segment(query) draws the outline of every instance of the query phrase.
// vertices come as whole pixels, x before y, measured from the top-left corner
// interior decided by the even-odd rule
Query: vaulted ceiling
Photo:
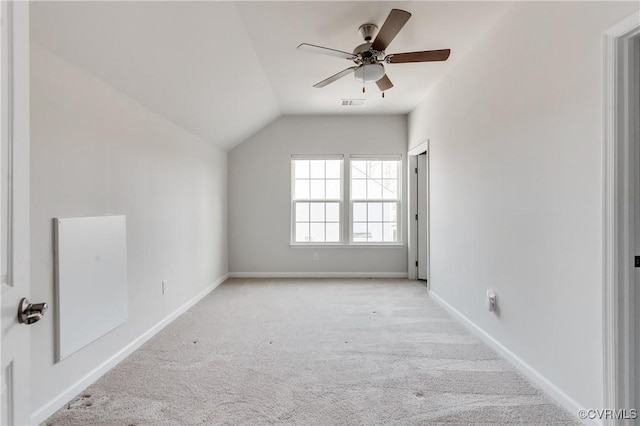
[[[185,129],[225,149],[230,149],[282,114],[405,114],[411,111],[510,6],[509,2],[401,1],[385,2],[290,1],[274,2],[162,1],[120,2],[76,1],[68,2],[44,1],[31,3],[31,28],[32,40]],[[412,17],[387,49],[387,53],[394,53],[450,48],[452,52],[447,62],[388,64],[385,70],[395,86],[382,97],[376,85],[367,85],[366,93],[362,94],[362,85],[351,76],[345,77],[320,90],[312,85],[352,65],[348,60],[296,50],[298,44],[305,42],[350,52],[363,41],[357,29],[363,23],[374,23],[380,27],[393,7],[412,12]],[[365,99],[362,106],[342,107],[342,99]]]

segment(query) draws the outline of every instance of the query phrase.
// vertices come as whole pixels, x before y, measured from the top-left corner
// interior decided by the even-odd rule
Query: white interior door
[[[1,48],[0,68],[1,80],[0,91],[2,102],[0,127],[1,139],[0,183],[1,205],[0,211],[1,305],[0,323],[2,328],[1,343],[1,395],[2,401],[0,419],[3,425],[21,425],[30,424],[30,345],[29,326],[18,322],[18,309],[21,299],[29,296],[29,78],[29,19],[27,2],[1,1],[1,27],[0,36]]]
[[[416,188],[417,192],[417,263],[418,273],[417,278],[420,280],[428,280],[428,210],[427,206],[428,196],[427,198],[428,191],[427,154],[423,153],[417,156],[417,184]]]

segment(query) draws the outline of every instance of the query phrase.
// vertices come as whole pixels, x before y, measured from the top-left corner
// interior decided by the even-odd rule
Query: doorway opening
[[[415,147],[408,152],[409,174],[408,185],[409,200],[408,237],[408,279],[422,280],[429,289],[429,173],[428,150],[429,140]]]

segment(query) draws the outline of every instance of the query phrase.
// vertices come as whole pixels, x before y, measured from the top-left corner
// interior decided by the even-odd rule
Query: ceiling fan
[[[385,50],[406,23],[411,16],[409,12],[393,8],[374,39],[373,38],[378,28],[375,24],[364,24],[359,27],[359,31],[365,42],[356,47],[352,53],[305,43],[299,44],[298,49],[342,58],[353,61],[356,65],[348,68],[317,83],[312,87],[321,88],[353,72],[356,79],[364,84],[375,82],[384,95],[384,91],[392,88],[393,84],[386,74],[383,63],[391,64],[417,62],[446,61],[450,54],[450,49],[433,50],[392,54],[386,54]]]

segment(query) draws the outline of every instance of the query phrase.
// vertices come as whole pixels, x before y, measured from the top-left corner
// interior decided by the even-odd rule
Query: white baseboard
[[[78,394],[96,381],[125,358],[132,353],[178,317],[197,303],[228,278],[230,274],[225,274],[215,282],[204,289],[182,305],[147,331],[109,358],[53,399],[35,411],[31,416],[31,424],[40,424],[61,408]]]
[[[407,272],[232,272],[228,274],[230,278],[407,278]]]
[[[578,420],[578,411],[583,408],[580,404],[568,395],[526,362],[503,345],[465,316],[445,301],[432,291],[430,289],[429,294],[431,298],[448,312],[461,321],[466,328],[479,337],[488,345],[505,358],[525,376],[533,382],[558,403],[567,410]]]

